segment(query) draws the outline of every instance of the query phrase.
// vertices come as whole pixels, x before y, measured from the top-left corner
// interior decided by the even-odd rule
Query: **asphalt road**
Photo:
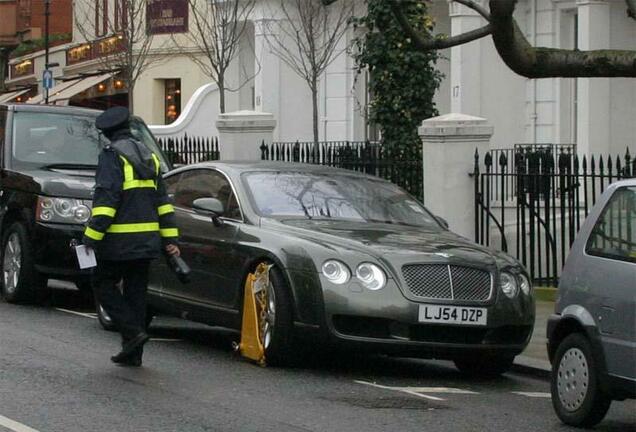
[[[115,367],[108,358],[118,350],[118,336],[100,329],[87,304],[81,302],[75,292],[59,291],[47,306],[15,306],[0,302],[0,431],[30,432],[119,431],[151,432],[244,431],[401,431],[551,431],[572,430],[560,424],[552,412],[548,382],[539,378],[510,373],[496,380],[472,379],[462,375],[448,362],[351,355],[334,358],[316,355],[302,367],[284,369],[259,367],[241,359],[230,350],[234,334],[169,318],[158,318],[151,327],[152,340],[147,344],[144,367],[139,369]],[[636,401],[614,403],[606,419],[595,429],[599,431],[636,431]]]

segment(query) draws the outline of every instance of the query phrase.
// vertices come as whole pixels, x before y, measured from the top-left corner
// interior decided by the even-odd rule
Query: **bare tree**
[[[319,0],[281,0],[281,19],[272,21],[270,25],[274,27],[270,29],[267,39],[270,49],[298,75],[306,82],[312,94],[313,122],[313,141],[318,143],[318,87],[319,79],[326,69],[346,48],[339,48],[340,42],[348,28],[348,23],[353,14],[354,2],[350,0],[343,1],[338,5],[329,6],[324,4]]]
[[[141,74],[161,58],[150,55],[153,47],[153,35],[147,32],[146,15],[149,0],[125,0],[115,1],[113,11],[104,13],[104,5],[109,4],[104,0],[75,0],[74,13],[76,27],[83,38],[89,41],[114,36],[118,38],[117,43],[104,43],[98,56],[98,61],[102,70],[109,71],[119,70],[123,75],[128,93],[129,110],[134,113],[134,89],[137,81]],[[101,17],[99,22],[95,17]]]
[[[249,18],[254,8],[256,0],[189,0],[194,30],[184,36],[192,45],[197,48],[197,52],[185,52],[217,85],[220,93],[220,112],[225,113],[225,90],[231,90],[227,87],[226,72],[238,53],[241,39],[245,32]],[[201,58],[200,53],[203,53],[205,58]],[[239,87],[244,84],[239,82]]]
[[[500,56],[509,68],[520,75],[530,78],[567,77],[636,77],[636,51],[628,50],[593,50],[589,51],[533,47],[519,28],[513,16],[518,0],[489,0],[489,11],[474,0],[453,0],[478,12],[488,23],[483,27],[466,33],[450,37],[432,37],[419,33],[412,28],[401,9],[401,0],[389,0],[394,14],[403,30],[414,42],[417,49],[426,51],[454,47],[490,35]],[[636,20],[636,0],[625,0],[628,16]],[[348,0],[321,0],[325,5]]]

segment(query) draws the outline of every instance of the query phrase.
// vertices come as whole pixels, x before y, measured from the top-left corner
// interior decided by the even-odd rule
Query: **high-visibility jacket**
[[[92,216],[84,232],[83,243],[95,249],[100,260],[129,260],[158,258],[167,244],[177,244],[178,234],[173,207],[168,198],[161,175],[159,158],[147,148],[132,138],[125,138],[104,149],[99,157],[93,201]]]

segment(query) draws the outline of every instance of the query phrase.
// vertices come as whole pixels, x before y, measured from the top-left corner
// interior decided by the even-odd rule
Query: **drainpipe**
[[[537,79],[532,79],[532,96],[531,104],[532,108],[531,119],[531,143],[536,143],[537,139],[537,120],[538,116],[537,111]],[[531,0],[532,32],[532,46],[537,47],[537,0]]]

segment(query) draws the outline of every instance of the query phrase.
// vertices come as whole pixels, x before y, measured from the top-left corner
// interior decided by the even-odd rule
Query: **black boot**
[[[119,353],[111,357],[111,359],[114,363],[131,366],[141,366],[141,354],[143,349],[143,345],[149,340],[149,336],[144,332],[140,332],[133,338],[123,343],[123,348]]]

